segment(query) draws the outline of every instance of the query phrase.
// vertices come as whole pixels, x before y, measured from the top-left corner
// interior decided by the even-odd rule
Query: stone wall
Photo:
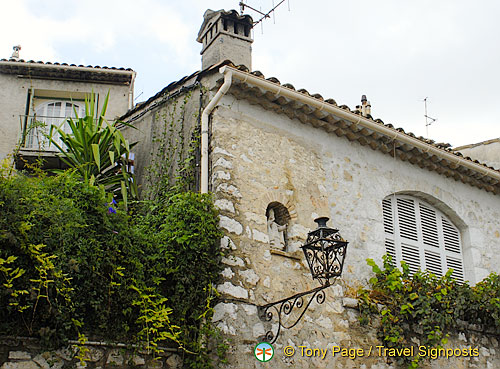
[[[215,193],[217,207],[221,210],[220,223],[226,234],[221,245],[230,251],[224,261],[223,280],[218,288],[223,300],[217,307],[214,320],[232,342],[228,368],[249,368],[262,366],[253,356],[253,347],[273,326],[260,321],[256,307],[316,287],[299,249],[309,231],[316,228],[313,220],[319,216],[331,217],[329,226],[339,229],[341,234],[349,243],[342,284],[327,290],[327,301],[321,305],[314,305],[294,329],[282,333],[275,346],[278,357],[273,358],[272,368],[299,367],[336,367],[391,368],[386,358],[370,358],[362,361],[339,357],[325,360],[295,356],[289,359],[282,354],[284,346],[319,348],[343,347],[362,348],[379,345],[375,332],[359,327],[355,310],[344,307],[343,298],[353,297],[358,286],[366,284],[372,270],[366,265],[366,258],[373,258],[380,264],[385,251],[382,218],[382,199],[393,193],[408,194],[424,200],[445,214],[459,228],[462,238],[466,280],[475,283],[494,271],[498,272],[500,239],[500,197],[391,157],[281,115],[226,95],[212,115],[211,128],[211,191]],[[478,357],[433,361],[432,367],[467,367],[490,368],[500,367],[497,340],[493,339],[459,335],[449,344],[453,349],[476,345],[480,353]],[[286,251],[270,248],[266,212],[270,203],[279,203],[286,207],[290,216]]]
[[[61,349],[49,351],[42,349],[36,340],[27,338],[8,338],[2,337],[0,341],[0,369],[61,369],[74,368],[105,369],[109,368],[120,369],[136,368],[141,369],[151,368],[178,369],[182,368],[182,358],[176,350],[166,351],[156,358],[146,353],[136,349],[130,348],[122,344],[114,344],[95,343],[85,345],[86,352],[83,363],[76,357],[77,351],[73,344]]]
[[[190,87],[184,91],[179,92],[182,86],[159,97],[144,108],[124,119],[136,128],[123,128],[123,135],[131,142],[138,142],[132,151],[135,155],[135,172],[139,187],[141,192],[147,188],[149,183],[158,177],[158,173],[152,169],[155,161],[164,165],[169,162],[167,173],[171,178],[175,176],[178,168],[178,160],[180,156],[187,157],[193,132],[198,124],[200,105],[200,87],[193,87],[195,80],[187,82]],[[171,155],[160,150],[165,150],[166,146],[178,148]]]

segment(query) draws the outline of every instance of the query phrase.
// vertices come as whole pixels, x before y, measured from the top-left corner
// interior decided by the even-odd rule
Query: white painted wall
[[[129,86],[123,85],[101,84],[51,80],[20,78],[14,75],[0,74],[0,159],[11,153],[14,149],[20,138],[21,134],[21,116],[26,114],[27,99],[30,88],[48,90],[54,91],[54,96],[60,96],[62,92],[67,91],[89,93],[93,91],[99,95],[99,101],[101,107],[108,90],[110,95],[107,112],[106,116],[110,119],[114,119],[126,112],[128,108],[129,92]]]

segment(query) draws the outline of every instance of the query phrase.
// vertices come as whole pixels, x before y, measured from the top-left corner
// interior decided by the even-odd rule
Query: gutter
[[[233,68],[225,70],[226,67],[222,67],[219,71],[224,74],[224,82],[215,95],[203,111],[201,118],[201,163],[200,186],[201,184],[200,193],[208,193],[208,185],[209,181],[208,170],[208,159],[209,137],[208,133],[209,125],[209,116],[221,99],[228,91],[232,83]]]
[[[277,96],[283,96],[298,101],[302,102],[321,111],[323,110],[350,121],[357,125],[367,128],[396,140],[413,146],[420,149],[425,152],[446,160],[454,164],[460,165],[486,176],[493,178],[500,182],[500,171],[491,169],[433,146],[396,130],[370,120],[314,98],[264,79],[228,66],[223,66],[218,71],[225,76],[225,82],[217,94],[221,91],[226,83],[227,76],[231,84],[232,78],[236,78],[244,82],[264,89],[273,93]],[[228,85],[224,93],[228,91],[229,85]],[[202,132],[203,130],[203,118],[202,120]],[[203,135],[202,137],[202,147],[203,145]]]

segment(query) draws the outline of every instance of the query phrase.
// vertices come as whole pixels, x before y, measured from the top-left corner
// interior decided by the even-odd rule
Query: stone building
[[[397,262],[406,261],[412,270],[425,268],[441,276],[451,267],[455,278],[476,283],[492,272],[498,272],[500,263],[500,172],[453,150],[373,118],[366,97],[355,110],[294,86],[251,69],[252,19],[235,11],[207,11],[197,39],[202,45],[202,70],[169,85],[145,102],[128,111],[122,118],[139,129],[123,131],[131,141],[139,141],[136,151],[136,172],[143,189],[147,188],[149,167],[163,152],[165,169],[173,175],[186,154],[193,133],[200,129],[201,147],[197,161],[200,169],[196,185],[203,192],[212,191],[221,212],[220,224],[226,234],[221,243],[230,253],[224,260],[223,280],[218,287],[222,300],[216,307],[214,320],[231,341],[228,368],[250,368],[262,366],[253,356],[253,347],[270,330],[276,332],[277,326],[260,320],[257,307],[318,286],[312,279],[300,249],[318,216],[329,216],[331,227],[337,228],[349,243],[342,281],[327,290],[324,305],[313,303],[302,320],[294,329],[283,331],[275,345],[276,354],[271,367],[390,368],[391,364],[381,357],[352,360],[338,355],[327,359],[283,355],[284,346],[316,348],[332,347],[365,348],[378,343],[375,332],[366,332],[358,325],[353,291],[368,280],[371,270],[366,264],[366,257],[380,262],[386,252]],[[491,368],[500,366],[499,346],[496,338],[461,334],[451,339],[452,347],[477,346],[481,353],[478,357],[443,359],[432,362],[432,368],[470,367]],[[161,138],[171,146],[161,148]]]
[[[43,134],[51,124],[60,125],[67,117],[74,116],[75,111],[81,116],[85,109],[85,97],[94,92],[97,96],[100,109],[109,91],[109,101],[106,117],[112,120],[125,113],[133,105],[133,87],[135,72],[130,69],[87,66],[63,63],[48,63],[22,60],[19,56],[20,46],[15,46],[12,58],[0,60],[0,116],[0,160],[12,153],[16,147],[20,145],[19,156],[27,160],[42,156],[55,164],[54,147],[49,144]]]
[[[455,278],[476,283],[492,272],[500,272],[500,174],[497,157],[482,156],[484,164],[464,155],[480,155],[475,147],[453,150],[373,118],[367,97],[354,109],[305,90],[296,90],[293,85],[253,70],[251,61],[252,17],[232,11],[207,11],[197,39],[202,45],[202,69],[171,84],[146,101],[132,108],[134,71],[129,70],[21,61],[18,56],[0,62],[0,90],[0,156],[7,155],[26,131],[33,114],[55,118],[48,112],[77,105],[92,89],[102,97],[110,90],[109,118],[119,115],[137,129],[124,128],[124,134],[135,146],[135,173],[144,195],[155,180],[151,167],[160,163],[162,170],[174,178],[194,148],[197,171],[194,188],[214,193],[216,206],[220,209],[220,224],[225,233],[220,246],[227,249],[219,291],[221,295],[213,319],[230,341],[227,368],[255,368],[263,366],[253,355],[254,346],[270,331],[277,333],[276,321],[263,321],[258,313],[258,307],[316,287],[300,249],[310,231],[316,228],[315,219],[321,216],[330,217],[329,226],[337,229],[349,243],[342,279],[325,290],[325,303],[312,303],[303,318],[292,330],[282,330],[274,346],[273,368],[394,368],[390,361],[384,356],[356,357],[332,355],[331,348],[366,349],[380,345],[375,332],[359,326],[354,291],[372,276],[365,259],[373,258],[380,264],[383,255],[389,252],[397,263],[405,260],[412,270],[425,268],[441,276],[451,267]],[[450,339],[451,348],[478,347],[478,356],[434,360],[428,366],[434,368],[500,368],[499,339],[463,331]],[[40,151],[40,144],[24,135],[23,152]],[[329,349],[328,357],[301,355],[303,349]],[[282,351],[287,345],[295,349],[295,355],[287,357]],[[201,137],[200,147],[192,146]]]

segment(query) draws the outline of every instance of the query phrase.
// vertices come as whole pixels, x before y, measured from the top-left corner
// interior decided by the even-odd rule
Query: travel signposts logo
[[[265,342],[262,342],[255,346],[254,350],[254,354],[257,359],[258,360],[262,362],[266,362],[271,360],[274,354],[274,350],[273,348],[269,343]]]

